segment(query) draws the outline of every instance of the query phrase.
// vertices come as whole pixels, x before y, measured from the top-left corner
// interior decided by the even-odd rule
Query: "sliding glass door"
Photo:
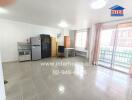
[[[132,27],[129,26],[129,27],[125,25],[125,28],[122,24],[120,28],[120,26],[119,24],[117,28],[110,28],[104,29],[101,31],[100,42],[100,50],[99,55],[98,64],[109,68],[117,70],[128,73],[130,68],[130,66],[132,63]]]
[[[98,64],[103,66],[111,68],[112,62],[113,48],[114,43],[113,40],[114,40],[113,33],[116,31],[113,29],[104,29],[106,30],[102,30],[100,36],[100,48],[99,57]]]
[[[128,26],[130,27],[118,27],[118,30],[115,43],[115,49],[113,57],[113,67],[114,69],[128,73],[130,68],[130,66],[132,62],[132,27]]]

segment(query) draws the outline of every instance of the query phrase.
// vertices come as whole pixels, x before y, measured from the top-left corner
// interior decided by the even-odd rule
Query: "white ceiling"
[[[93,0],[16,0],[16,3],[13,4],[5,8],[9,10],[9,13],[7,14],[2,14],[1,13],[0,18],[5,18],[13,20],[21,21],[29,23],[43,25],[53,27],[58,27],[58,25],[61,20],[65,20],[70,26],[71,27],[75,26],[82,27],[87,27],[87,23],[89,25],[90,23],[97,22],[101,22],[108,21],[112,20],[123,19],[127,18],[132,17],[132,10],[131,12],[132,6],[132,0],[108,0],[108,1],[107,5],[103,8],[98,10],[94,10],[90,8],[91,1],[95,1]],[[119,5],[124,7],[125,8],[125,16],[123,17],[111,17],[110,14],[110,7],[114,6],[115,5]]]

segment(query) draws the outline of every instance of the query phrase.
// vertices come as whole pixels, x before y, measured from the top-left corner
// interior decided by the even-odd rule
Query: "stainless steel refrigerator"
[[[41,59],[41,41],[40,37],[32,37],[30,38],[31,46],[31,59],[33,60],[37,60]]]

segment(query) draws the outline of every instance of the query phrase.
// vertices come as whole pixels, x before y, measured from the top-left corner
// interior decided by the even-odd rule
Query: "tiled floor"
[[[28,62],[7,63],[3,64],[4,70],[4,76],[9,82],[6,86],[6,90],[7,100],[132,100],[132,79],[127,76],[127,75],[107,69],[100,67],[97,68],[92,66],[89,66],[86,64],[87,60],[83,58],[75,57],[72,58],[62,59],[49,58],[38,61]],[[50,62],[54,63],[59,62],[64,62],[69,63],[69,61],[73,64],[70,66],[63,65],[63,68],[61,65],[57,66],[53,65],[48,65],[44,63],[46,62]],[[78,62],[83,62],[83,65],[82,63]]]
[[[112,67],[116,70],[127,73],[129,73],[130,65],[127,66],[129,67],[124,67],[116,65],[113,64]],[[98,61],[98,64],[106,67],[111,68],[111,63],[107,63],[102,61]]]

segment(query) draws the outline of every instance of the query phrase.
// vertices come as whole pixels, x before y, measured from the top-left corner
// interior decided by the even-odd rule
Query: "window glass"
[[[75,47],[78,49],[86,49],[87,35],[87,31],[81,32],[82,31],[78,32],[77,31],[76,36]]]

